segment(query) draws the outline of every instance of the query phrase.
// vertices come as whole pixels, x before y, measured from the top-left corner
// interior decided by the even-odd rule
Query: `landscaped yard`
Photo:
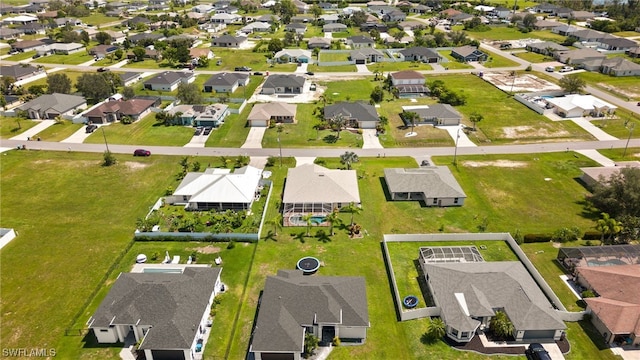
[[[61,141],[67,138],[83,127],[84,125],[80,123],[79,124],[75,124],[68,120],[61,123],[57,123],[53,125],[38,133],[35,137],[40,137],[42,141]]]
[[[250,129],[247,125],[247,118],[253,105],[249,104],[245,108],[241,114],[231,114],[225,119],[225,123],[220,127],[213,130],[207,140],[206,145],[212,147],[232,147],[239,148],[245,141]]]
[[[319,84],[327,87],[324,93],[324,96],[334,102],[345,101],[358,101],[362,100],[367,101],[370,97],[371,93],[376,86],[382,86],[381,82],[373,81],[373,77],[368,78],[364,78],[356,80],[348,80],[327,82],[323,82]]]
[[[36,51],[26,51],[28,52],[17,53],[19,54],[12,55],[2,60],[9,61],[20,61],[32,58],[36,53]]]
[[[488,68],[512,67],[518,66],[519,64],[502,56],[495,52],[487,51],[486,49],[482,49],[482,51],[488,54],[490,58],[485,62],[481,64]]]
[[[597,150],[607,157],[615,161],[632,161],[637,160],[640,156],[640,148],[628,147],[625,155],[624,149],[605,149]]]
[[[165,126],[156,122],[154,113],[150,113],[146,117],[131,124],[114,123],[107,126],[102,127],[108,143],[117,144],[164,146],[182,146],[190,141],[193,134],[193,128],[185,126]],[[87,138],[83,142],[96,144],[105,142],[102,131],[96,131]]]
[[[631,138],[640,138],[640,120],[636,115],[625,109],[617,109],[615,115],[615,119],[596,120],[592,120],[591,123],[599,127],[607,133],[620,139],[627,139],[631,134]]]
[[[500,40],[514,40],[531,38],[535,38],[547,41],[561,42],[565,40],[566,37],[554,33],[548,30],[536,30],[525,34],[515,27],[499,26],[492,26],[490,31],[466,31],[469,37],[479,40],[491,40],[495,41]]]
[[[553,61],[553,59],[545,55],[527,51],[525,52],[514,52],[513,55],[517,57],[532,63],[541,63],[546,62]]]
[[[317,72],[356,72],[357,70],[356,66],[354,65],[348,65],[326,66],[319,66],[315,64],[309,64],[307,68],[308,71]]]
[[[392,72],[406,70],[414,70],[418,71],[425,70],[433,70],[432,66],[428,64],[420,62],[396,61],[394,62],[380,62],[373,64],[369,64],[368,67],[371,72]]]
[[[321,51],[319,55],[319,61],[322,62],[334,62],[349,61],[350,59],[350,51],[336,52]]]
[[[75,89],[75,85],[78,77],[79,77],[86,72],[82,72],[70,70],[59,70],[61,71],[50,72],[47,74],[64,74],[68,76],[70,78],[72,86],[72,89]],[[47,77],[44,77],[31,82],[25,85],[27,88],[34,85],[46,85],[47,83]]]
[[[8,117],[2,116],[0,119],[0,138],[7,139],[18,135],[29,129],[34,126],[36,126],[39,122],[19,118],[15,117]]]
[[[590,135],[572,122],[554,122],[539,114],[529,109],[489,83],[476,76],[470,75],[455,75],[427,76],[427,81],[442,80],[448,88],[468,95],[466,105],[455,107],[468,119],[472,113],[477,112],[485,118],[477,124],[478,131],[470,133],[470,140],[481,143],[489,139],[491,143],[520,143],[558,141],[566,141],[574,139],[587,140],[594,140]],[[465,122],[469,127],[474,124]]]
[[[63,64],[76,65],[82,64],[89,61],[93,60],[95,58],[91,55],[87,54],[84,50],[73,54],[67,55],[60,54],[44,56],[34,60],[33,63]]]
[[[448,61],[442,61],[440,64],[446,69],[471,69],[474,67],[470,65],[469,64],[460,62],[456,59],[451,56],[451,51],[449,50],[440,50],[442,51],[438,51],[438,52],[441,56],[447,60]]]

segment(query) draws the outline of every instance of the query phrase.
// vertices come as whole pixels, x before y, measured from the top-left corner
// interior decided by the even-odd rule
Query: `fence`
[[[583,317],[585,312],[570,312],[568,311],[513,238],[509,233],[465,233],[463,234],[413,234],[391,235],[384,235],[382,244],[384,252],[384,258],[393,288],[394,298],[398,315],[401,321],[429,316],[437,316],[436,310],[440,311],[437,307],[418,309],[410,311],[404,311],[398,289],[387,245],[388,242],[428,242],[432,241],[443,242],[466,241],[505,241],[507,243],[548,299],[557,310],[556,312],[563,321],[580,321]],[[412,311],[421,310],[416,313]]]

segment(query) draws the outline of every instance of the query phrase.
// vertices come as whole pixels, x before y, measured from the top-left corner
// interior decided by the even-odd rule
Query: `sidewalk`
[[[619,139],[615,137],[608,134],[599,128],[594,125],[589,121],[583,118],[571,118],[570,120],[588,132],[600,141],[619,140]]]
[[[10,140],[18,140],[27,141],[27,138],[32,138],[36,135],[42,131],[55,124],[55,120],[41,120],[39,124],[14,137],[10,138]]]
[[[616,166],[615,162],[600,153],[596,150],[576,150],[576,152],[581,154],[595,161],[603,166],[608,167],[612,167]]]

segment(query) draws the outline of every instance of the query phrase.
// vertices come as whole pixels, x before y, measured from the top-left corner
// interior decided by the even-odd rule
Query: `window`
[[[459,200],[458,198],[454,198],[454,204],[458,204]]]
[[[104,333],[105,332],[109,332],[109,330],[107,329],[99,329],[101,330],[99,331]]]
[[[438,203],[438,199],[436,198],[433,199],[433,204],[437,204]]]
[[[457,329],[453,329],[452,327],[451,334],[454,335],[455,337],[459,337],[458,336],[459,333]]]

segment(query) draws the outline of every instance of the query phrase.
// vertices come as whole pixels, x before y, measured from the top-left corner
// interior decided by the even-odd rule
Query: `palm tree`
[[[430,321],[428,328],[427,333],[429,337],[430,338],[434,340],[443,338],[446,332],[446,326],[442,319],[440,318],[435,318]]]
[[[326,215],[325,219],[329,222],[330,226],[329,232],[332,237],[334,234],[334,224],[338,223],[340,221],[338,209],[336,207],[330,214]]]
[[[473,130],[476,131],[476,124],[479,122],[483,120],[483,115],[476,112],[473,112],[470,116],[470,120],[473,124],[474,125]]]
[[[514,326],[506,314],[502,311],[497,311],[495,316],[491,320],[490,327],[497,336],[505,338],[511,336],[514,331]]]
[[[411,123],[411,133],[413,133],[416,122],[418,120],[419,116],[417,113],[413,112],[409,112],[405,111],[402,115],[403,118]]]
[[[306,236],[310,236],[310,230],[312,223],[313,214],[308,213],[308,214],[303,215],[302,214],[301,219],[306,222],[307,228]]]
[[[596,222],[596,229],[601,232],[601,245],[605,244],[605,235],[607,235],[607,244],[611,241],[613,237],[622,231],[622,227],[620,222],[615,219],[610,217],[611,216],[607,213],[604,212],[600,215],[603,217]]]
[[[355,202],[351,202],[345,209],[346,211],[351,213],[351,216],[350,225],[353,225],[354,223],[354,216],[356,213],[359,214],[362,212],[362,208],[354,203]]]
[[[346,152],[340,156],[340,162],[345,165],[347,165],[347,169],[351,171],[351,164],[354,163],[359,162],[359,158],[358,155],[353,152],[349,151]]]
[[[342,113],[338,113],[329,119],[329,123],[333,128],[337,130],[338,134],[337,138],[340,139],[340,133],[342,129],[346,126],[346,120],[343,114]]]
[[[277,236],[278,234],[278,230],[283,228],[282,227],[282,222],[283,218],[281,214],[279,213],[278,213],[271,219],[265,222],[269,225],[272,225],[274,230],[274,235]]]

